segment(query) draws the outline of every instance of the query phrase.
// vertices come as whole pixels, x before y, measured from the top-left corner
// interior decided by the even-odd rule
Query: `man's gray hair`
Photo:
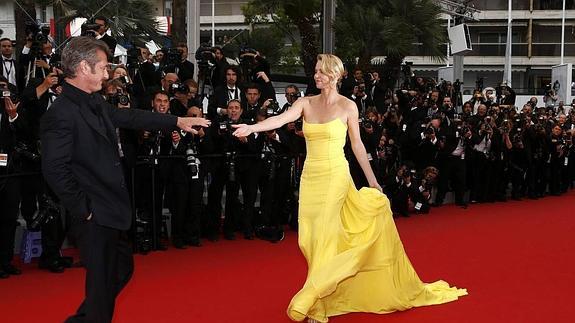
[[[65,76],[69,78],[73,78],[76,77],[76,71],[81,62],[85,60],[91,68],[93,72],[96,64],[99,60],[97,54],[98,51],[103,51],[108,57],[109,49],[106,43],[100,40],[97,40],[91,37],[81,36],[72,38],[69,43],[65,46],[61,56],[62,69]]]

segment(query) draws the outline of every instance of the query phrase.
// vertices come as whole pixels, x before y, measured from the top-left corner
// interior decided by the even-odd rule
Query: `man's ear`
[[[79,68],[78,70],[80,74],[88,74],[90,71],[90,67],[87,61],[83,60],[79,63]]]

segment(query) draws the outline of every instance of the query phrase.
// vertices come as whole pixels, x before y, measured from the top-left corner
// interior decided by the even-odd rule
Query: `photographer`
[[[373,102],[366,92],[366,86],[364,82],[360,82],[357,86],[354,86],[353,91],[350,97],[350,99],[356,103],[360,116],[365,116],[366,111],[369,107],[374,106]]]
[[[52,70],[52,66],[58,66],[60,58],[59,55],[53,54],[53,47],[50,41],[47,40],[39,44],[34,44],[33,35],[28,35],[25,45],[22,50],[21,59],[22,68],[25,68],[25,77],[27,84],[32,78],[44,79]],[[37,50],[32,51],[33,46],[40,46],[39,51]]]
[[[219,230],[219,219],[221,215],[221,201],[224,185],[226,189],[226,195],[225,218],[223,228],[225,240],[235,240],[236,226],[240,226],[246,239],[253,239],[254,235],[252,224],[254,213],[254,206],[256,198],[256,182],[254,157],[248,156],[261,152],[261,145],[259,149],[254,134],[247,137],[236,137],[232,135],[233,130],[231,124],[246,123],[248,120],[241,120],[242,110],[241,103],[237,100],[230,100],[226,108],[228,118],[216,123],[210,128],[213,138],[212,153],[225,155],[220,159],[216,160],[210,165],[210,172],[212,176],[212,180],[208,189],[208,239],[217,241]],[[243,215],[238,204],[238,193],[241,186],[243,197]]]
[[[194,71],[195,67],[193,63],[188,60],[188,48],[187,43],[183,42],[179,42],[176,47],[180,55],[179,60],[175,65],[171,65],[165,66],[164,73],[176,73],[179,79],[183,82],[189,79],[194,79]],[[164,54],[164,58],[167,58],[169,55]]]
[[[549,172],[549,194],[556,196],[561,195],[562,191],[561,182],[562,169],[564,164],[565,158],[568,153],[568,148],[561,126],[557,124],[552,127],[551,133],[548,140],[549,146],[550,157],[548,161]]]
[[[214,47],[214,52],[215,66],[212,73],[211,84],[214,89],[221,86],[224,86],[226,82],[225,77],[225,71],[229,65],[221,47]]]
[[[284,234],[282,224],[286,222],[288,216],[285,212],[287,208],[287,204],[291,193],[290,187],[291,163],[290,149],[288,135],[284,129],[281,128],[263,133],[259,133],[256,140],[263,142],[262,147],[261,158],[257,161],[258,177],[258,185],[261,195],[260,201],[262,218],[260,222],[256,226],[256,233],[258,237],[272,242],[276,242],[283,239]],[[257,117],[257,122],[260,122],[269,117],[265,110],[260,110]]]
[[[17,91],[22,91],[25,85],[24,71],[20,62],[14,59],[13,54],[13,45],[12,41],[8,38],[0,38],[0,53],[1,51],[0,60],[1,68],[0,75],[6,78],[9,83],[16,87]]]
[[[218,87],[214,90],[214,95],[210,97],[210,100],[208,108],[208,118],[211,120],[216,120],[220,117],[227,116],[227,105],[230,100],[237,100],[241,102],[245,100],[245,97],[242,98],[244,92],[238,83],[239,69],[235,66],[230,65],[225,70],[225,85]]]
[[[175,248],[182,248],[186,245],[197,247],[202,246],[200,241],[203,210],[203,204],[204,184],[207,171],[207,165],[211,164],[212,159],[205,159],[200,156],[208,152],[212,143],[212,139],[209,132],[201,128],[197,128],[197,134],[193,133],[186,133],[182,138],[182,143],[186,148],[185,152],[186,156],[186,169],[184,173],[188,182],[188,193],[186,209],[183,213],[184,217],[180,218],[172,217],[172,233]],[[195,106],[188,109],[188,116],[193,117],[203,117],[202,110]]]
[[[270,65],[268,61],[257,50],[249,48],[244,48],[240,50],[239,60],[240,58],[240,66],[242,70],[242,75],[244,78],[244,82],[247,83],[253,82],[259,85],[262,85],[269,82],[269,79],[263,78],[262,73],[266,75],[271,75],[270,70]],[[263,88],[262,87],[262,92],[266,93]],[[267,98],[266,94],[263,96]]]
[[[102,16],[98,16],[93,19],[94,23],[98,25],[99,27],[96,31],[95,38],[100,40],[104,42],[108,45],[110,55],[113,57],[115,50],[117,42],[113,37],[107,34],[108,29],[109,31],[108,19]]]
[[[157,229],[155,238],[157,242],[153,249],[166,251],[167,247],[160,242],[163,219],[162,208],[165,195],[170,197],[168,205],[173,218],[183,217],[181,205],[185,205],[187,183],[183,175],[185,168],[185,163],[183,159],[158,159],[157,156],[185,156],[185,145],[180,145],[181,135],[180,131],[162,130],[153,131],[147,130],[142,133],[140,150],[139,155],[149,155],[149,163],[137,169],[137,186],[140,190],[136,196],[146,196],[137,200],[142,202],[141,208],[144,212],[144,219],[154,221]],[[166,114],[170,113],[168,92],[159,91],[153,94],[152,108],[155,113]],[[151,172],[154,172],[155,182],[152,187]],[[155,199],[151,198],[153,192]]]
[[[497,94],[497,102],[500,105],[501,109],[514,109],[515,105],[516,98],[516,94],[514,90],[505,83],[502,83],[498,89]]]
[[[390,176],[385,183],[384,192],[390,199],[391,204],[391,208],[394,214],[398,214],[404,217],[409,217],[409,205],[408,205],[410,193],[412,186],[412,180],[415,175],[415,170],[404,164],[399,167],[395,176]]]
[[[377,149],[378,165],[377,169],[379,170],[376,174],[378,177],[378,182],[385,182],[390,174],[394,173],[398,167],[399,159],[399,155],[398,148],[393,139],[388,139],[386,134],[382,134]]]
[[[15,142],[20,135],[27,130],[22,126],[23,119],[19,117],[18,111],[20,103],[16,103],[8,96],[3,96],[0,100],[0,205],[2,205],[2,212],[0,212],[0,279],[8,278],[11,275],[18,275],[22,272],[12,265],[12,261],[14,252],[14,242],[19,208],[20,194],[20,179],[17,177],[12,177],[2,178],[1,176],[14,174],[20,172],[19,166],[15,154]],[[6,77],[0,76],[0,89],[3,94],[11,87],[14,91],[16,86],[11,86]]]
[[[438,153],[438,161],[439,177],[437,194],[435,200],[435,205],[439,206],[443,204],[444,198],[450,186],[454,192],[455,204],[466,209],[467,205],[464,199],[464,194],[467,188],[466,178],[467,176],[467,160],[471,154],[471,147],[473,143],[473,135],[471,127],[466,123],[453,124],[453,123],[444,129],[445,136],[445,140]]]

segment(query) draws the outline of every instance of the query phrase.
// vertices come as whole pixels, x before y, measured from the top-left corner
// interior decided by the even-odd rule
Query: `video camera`
[[[191,177],[192,179],[196,179],[199,178],[199,166],[201,162],[200,161],[197,157],[196,155],[197,155],[195,148],[192,143],[189,143],[187,148],[186,151],[186,163],[190,171]]]
[[[215,67],[215,48],[204,45],[202,45],[196,50],[195,54],[195,58],[199,68],[206,68]]]
[[[30,50],[30,55],[34,57],[40,57],[42,50],[42,45],[49,41],[48,37],[50,33],[50,26],[47,24],[39,24],[35,22],[26,21],[25,26],[25,32],[27,39],[31,40],[32,44]]]
[[[162,61],[162,66],[165,68],[171,68],[175,67],[180,64],[181,61],[182,51],[177,48],[173,47],[171,48],[163,49],[161,50],[165,53],[164,54]]]
[[[81,26],[81,36],[86,36],[95,38],[99,35],[98,30],[100,29],[100,25],[96,23],[92,20],[86,20]]]

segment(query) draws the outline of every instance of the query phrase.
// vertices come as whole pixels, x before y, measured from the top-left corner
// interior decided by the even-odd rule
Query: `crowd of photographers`
[[[201,238],[217,241],[222,233],[225,239],[234,240],[238,231],[246,239],[257,237],[275,242],[283,239],[283,225],[297,226],[297,187],[306,152],[301,119],[275,130],[239,138],[231,135],[233,124],[258,122],[283,112],[303,94],[295,85],[285,87],[286,104],[279,107],[267,60],[255,50],[245,49],[235,61],[225,57],[221,48],[200,47],[195,53],[197,66],[187,60],[189,48],[183,43],[151,54],[146,47],[129,49],[127,64],[110,64],[109,79],[105,81],[101,94],[118,109],[143,109],[180,116],[205,116],[213,122],[211,128],[197,129],[195,133],[116,129],[117,143],[135,212],[132,233],[135,250],[143,252],[166,249],[164,241],[169,230],[173,247],[202,246]],[[469,102],[461,103],[459,84],[438,83],[422,78],[407,78],[400,91],[387,90],[376,71],[368,73],[356,69],[341,80],[339,92],[356,102],[361,118],[361,135],[371,164],[391,201],[394,214],[408,217],[411,212],[426,213],[433,207],[442,205],[448,192],[453,191],[455,204],[466,208],[468,204],[562,194],[573,185],[575,170],[572,136],[575,126],[575,111],[561,102],[548,103],[556,98],[553,93],[546,94],[543,105],[534,98],[517,108],[513,89],[504,86],[476,91]],[[17,218],[20,213],[31,230],[41,230],[43,253],[39,262],[40,267],[58,273],[71,265],[71,259],[60,256],[59,249],[65,237],[66,212],[60,209],[57,199],[39,175],[41,152],[38,132],[41,117],[60,92],[63,80],[57,56],[42,30],[32,30],[20,54],[16,56],[11,39],[0,39],[2,72],[0,86],[4,98],[0,103],[0,202],[0,279],[20,272],[11,264]],[[106,42],[113,52],[116,42],[106,32],[106,19],[97,17],[86,32]],[[358,188],[367,183],[350,149],[346,147],[351,173]],[[168,231],[162,209],[169,208],[171,227]],[[209,98],[207,107],[201,105],[205,95]],[[225,199],[222,218],[222,200],[225,190]],[[311,86],[306,92],[315,94]],[[194,79],[195,67],[199,76]]]

